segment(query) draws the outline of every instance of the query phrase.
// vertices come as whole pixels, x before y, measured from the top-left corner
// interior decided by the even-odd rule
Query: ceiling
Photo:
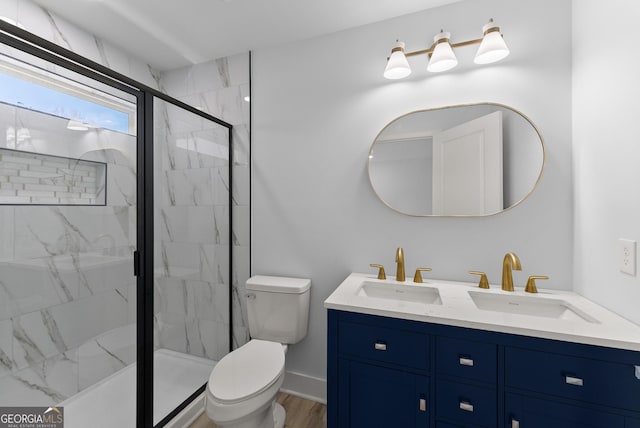
[[[38,4],[93,34],[129,52],[159,70],[169,70],[243,52],[315,37],[455,2],[461,0],[63,0],[33,0]]]

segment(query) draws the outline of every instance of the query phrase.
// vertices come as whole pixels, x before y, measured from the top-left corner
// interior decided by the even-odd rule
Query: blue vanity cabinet
[[[511,339],[505,349],[505,417],[508,427],[523,428],[543,426],[549,428],[626,428],[637,427],[640,414],[640,353],[630,351],[571,343],[529,338],[525,339]]]
[[[432,404],[431,394],[432,388],[430,373],[432,362],[432,337],[425,332],[424,323],[329,310],[328,358],[329,381],[328,386],[328,427],[372,428],[379,427],[427,428],[431,426]]]
[[[327,428],[381,427],[486,428],[640,428],[640,352],[517,335],[349,312],[329,309],[328,316]]]
[[[505,351],[505,382],[507,386],[516,389],[530,391],[550,396],[555,396],[572,400],[640,412],[640,380],[636,375],[634,365],[615,360],[611,358],[607,361],[590,357],[584,354],[577,355],[548,352],[537,350],[507,347]],[[557,352],[563,352],[559,346]],[[612,356],[616,354],[612,351]]]
[[[424,376],[413,373],[350,360],[344,360],[339,363],[341,367],[339,381],[339,396],[351,405],[341,408],[338,426],[343,427],[362,428],[381,427],[429,427],[429,414],[427,410],[429,391],[429,378]]]
[[[507,427],[518,428],[535,428],[539,427],[546,428],[628,428],[622,415],[596,409],[570,404],[555,402],[550,399],[542,399],[531,396],[512,394],[507,394],[506,398],[507,418]]]
[[[497,345],[493,343],[468,339],[463,337],[453,337],[437,335],[435,340],[436,346],[436,354],[435,374],[436,380],[435,403],[437,423],[452,423],[467,427],[496,427],[498,423],[497,362]],[[448,331],[460,334],[470,330],[452,329]],[[438,328],[439,335],[448,333],[447,329]]]

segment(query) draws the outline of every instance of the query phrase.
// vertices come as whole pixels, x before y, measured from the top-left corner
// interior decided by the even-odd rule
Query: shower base
[[[114,428],[136,427],[136,363],[124,368],[59,404],[64,407],[65,428]],[[207,381],[216,362],[206,359],[165,349],[159,349],[154,352],[154,426]]]

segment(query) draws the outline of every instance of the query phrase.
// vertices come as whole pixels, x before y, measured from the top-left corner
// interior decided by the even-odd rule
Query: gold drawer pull
[[[469,412],[473,412],[474,410],[474,408],[472,404],[464,401],[461,401],[459,404],[459,408],[462,410]]]
[[[565,376],[565,380],[567,384],[572,385],[579,386],[583,386],[583,379],[575,377],[569,376]]]
[[[474,366],[474,360],[470,358],[460,357],[459,360],[459,364],[463,366]]]
[[[422,398],[420,399],[419,400],[419,410],[423,412],[427,411],[426,410],[426,400]]]
[[[388,350],[387,349],[387,347],[386,343],[376,342],[374,345],[375,350],[384,351]]]

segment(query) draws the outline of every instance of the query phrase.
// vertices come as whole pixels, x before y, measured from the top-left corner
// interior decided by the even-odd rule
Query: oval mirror
[[[541,176],[545,160],[544,142],[535,125],[523,114],[507,106],[493,103],[450,106],[413,112],[397,118],[384,127],[374,141],[369,152],[368,167],[370,181],[375,193],[389,207],[404,214],[415,216],[483,216],[492,215],[513,207],[523,201],[535,188]]]

